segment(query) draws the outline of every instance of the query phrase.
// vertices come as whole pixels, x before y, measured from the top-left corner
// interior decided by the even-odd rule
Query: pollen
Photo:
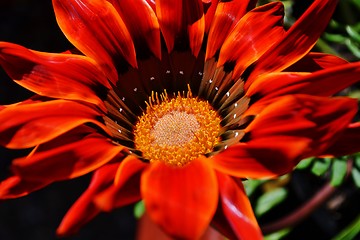
[[[160,161],[173,166],[183,166],[200,156],[211,152],[216,144],[218,144],[220,140],[219,136],[221,119],[216,112],[207,101],[204,101],[192,96],[190,89],[188,93],[178,94],[171,99],[166,92],[159,95],[154,92],[147,103],[147,107],[142,116],[140,116],[134,130],[135,139],[134,137],[135,148],[141,151],[143,158],[151,162]]]

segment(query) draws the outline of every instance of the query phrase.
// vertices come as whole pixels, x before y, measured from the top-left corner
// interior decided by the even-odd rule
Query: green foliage
[[[348,161],[353,161],[353,168],[349,169],[350,173],[355,185],[360,188],[360,154],[356,154],[352,156],[347,156],[336,158],[311,158],[305,159],[300,162],[296,168],[298,170],[308,170],[315,175],[320,177],[329,178],[330,182],[333,186],[340,186],[345,179],[347,172],[348,165]]]
[[[341,185],[346,175],[347,169],[347,162],[343,160],[339,159],[334,159],[333,165],[331,169],[331,178],[330,182],[333,186],[337,186]]]
[[[145,206],[143,201],[139,201],[139,202],[135,204],[134,209],[134,214],[135,218],[140,219],[143,215],[145,212]]]
[[[336,236],[331,240],[350,240],[355,239],[355,237],[359,235],[360,231],[360,215],[358,215],[358,217],[349,225],[344,229]]]
[[[243,184],[245,189],[245,193],[246,192],[248,196],[251,196],[258,187],[264,182],[266,181],[264,180],[254,180],[250,179],[243,182]]]
[[[258,217],[262,216],[264,214],[287,198],[287,190],[284,188],[277,188],[266,192],[258,198],[255,207],[255,212]]]
[[[279,240],[286,236],[291,230],[287,228],[286,228],[284,229],[283,229],[279,231],[272,233],[268,235],[264,236],[264,240]]]

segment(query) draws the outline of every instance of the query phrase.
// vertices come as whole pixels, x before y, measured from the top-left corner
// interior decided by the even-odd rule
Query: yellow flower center
[[[203,101],[196,98],[192,97],[190,90],[186,96],[178,95],[170,100],[166,92],[160,95],[154,94],[150,97],[146,111],[139,119],[134,131],[135,138],[134,139],[135,147],[142,152],[144,158],[149,160],[150,162],[159,161],[175,166],[183,166],[201,155],[211,152],[213,148],[219,141],[220,124],[221,119],[216,112],[207,101]]]

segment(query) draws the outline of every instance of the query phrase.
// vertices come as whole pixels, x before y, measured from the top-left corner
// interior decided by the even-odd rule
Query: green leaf
[[[359,58],[360,58],[360,50],[356,45],[354,42],[349,39],[345,39],[347,40],[344,42],[347,47],[351,52],[354,55]]]
[[[255,212],[258,217],[266,213],[267,212],[272,208],[282,202],[287,196],[287,190],[284,188],[276,188],[276,189],[266,192],[258,198],[255,208]]]
[[[331,169],[332,171],[330,183],[333,186],[337,186],[341,185],[346,175],[347,169],[347,162],[343,160],[335,159],[333,163],[333,165]]]
[[[246,193],[249,197],[257,188],[257,187],[261,185],[264,181],[265,180],[256,180],[248,179],[250,180],[243,181],[243,183],[245,190]]]
[[[356,168],[352,168],[351,173],[353,180],[355,184],[359,189],[360,187],[360,171]]]
[[[139,201],[139,202],[135,204],[134,209],[134,214],[135,218],[140,219],[143,215],[145,211],[145,206],[143,202],[144,201]]]
[[[349,225],[344,229],[336,236],[331,240],[350,240],[355,239],[356,236],[359,235],[360,231],[360,215],[358,215],[358,217]]]
[[[323,36],[324,39],[331,42],[339,43],[343,43],[347,38],[340,34],[336,34],[324,33]]]
[[[296,167],[296,168],[301,170],[305,169],[310,166],[313,161],[316,158],[309,158],[301,160],[297,166]]]
[[[360,153],[356,154],[354,158],[355,159],[354,163],[355,161],[355,166],[359,168],[360,168],[360,154],[358,154]]]
[[[357,9],[360,10],[360,1],[356,0],[352,0],[352,2]]]
[[[315,162],[311,170],[312,173],[318,176],[320,176],[324,174],[328,169],[330,165],[331,161],[331,159],[329,158],[323,158],[325,159],[320,159],[316,161]]]
[[[279,240],[286,236],[291,230],[289,228],[285,228],[285,229],[280,230],[276,232],[269,234],[265,236],[264,235],[264,240]]]
[[[346,31],[352,39],[353,39],[358,42],[360,42],[360,35],[352,26],[348,25],[347,25],[345,29],[346,29]]]

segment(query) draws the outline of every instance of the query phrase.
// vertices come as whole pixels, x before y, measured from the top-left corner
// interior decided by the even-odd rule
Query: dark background
[[[55,233],[56,229],[67,210],[86,188],[90,179],[90,175],[77,179],[53,184],[28,196],[14,200],[0,201],[0,240],[46,240],[57,239]],[[19,44],[31,49],[48,52],[62,52],[72,47],[66,39],[57,25],[50,0],[0,0],[0,40]],[[75,240],[105,240],[134,239],[135,221],[133,217],[132,206],[109,213],[101,214],[94,220],[83,228],[78,235],[64,239]],[[31,96],[31,94],[11,81],[1,68],[0,71],[0,105],[13,103]],[[0,148],[0,178],[4,178],[10,162],[18,153]]]

